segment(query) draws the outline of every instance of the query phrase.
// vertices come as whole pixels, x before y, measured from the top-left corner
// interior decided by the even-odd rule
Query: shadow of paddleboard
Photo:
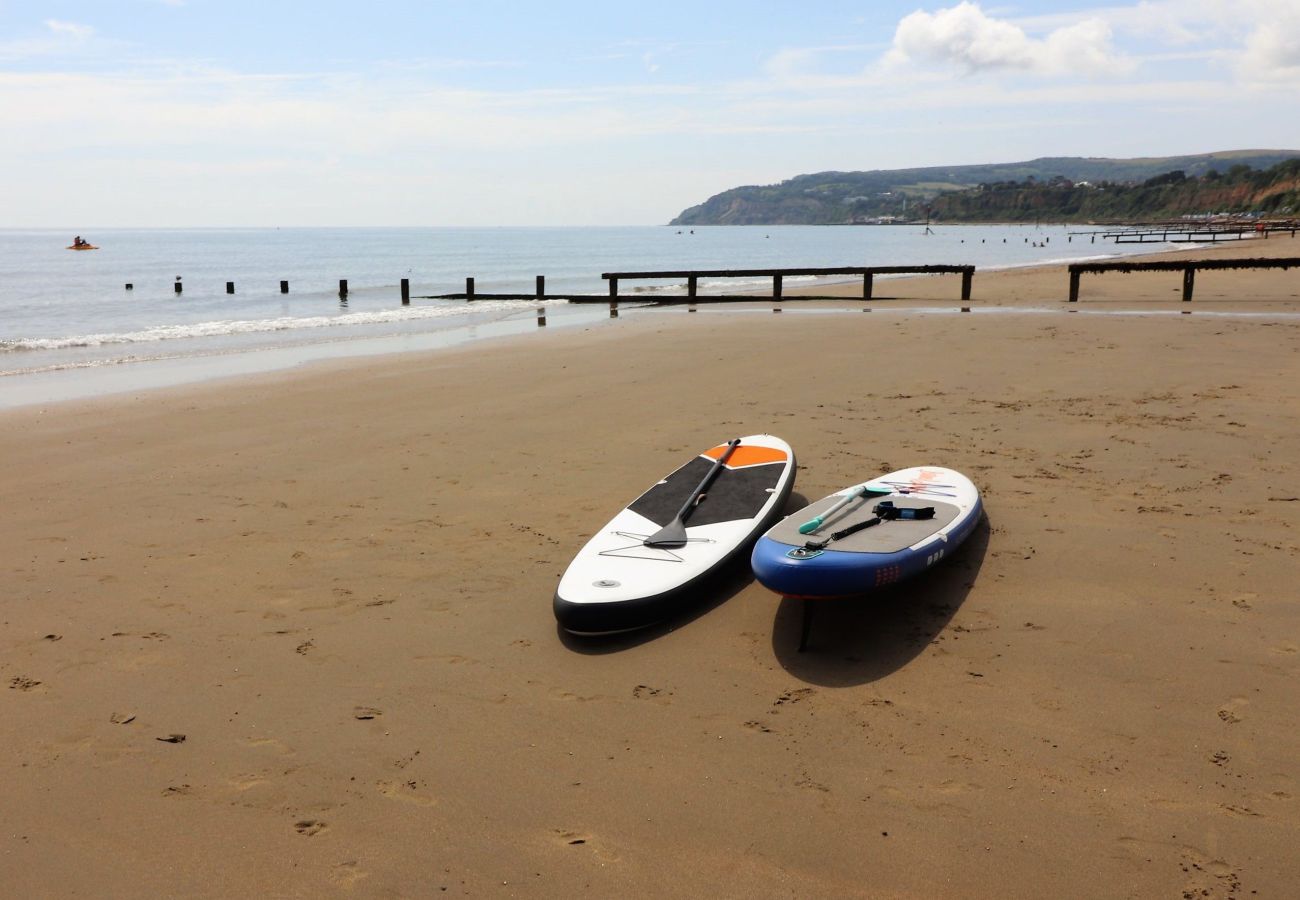
[[[946,627],[973,587],[987,550],[990,528],[985,515],[961,547],[944,564],[895,586],[859,598],[809,601],[782,599],[774,621],[772,647],[780,665],[792,675],[808,683],[831,687],[845,687],[869,683],[890,675],[921,654]],[[798,651],[804,601],[816,603],[807,650]]]

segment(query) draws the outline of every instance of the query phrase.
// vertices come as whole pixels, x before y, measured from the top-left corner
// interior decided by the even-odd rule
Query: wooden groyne
[[[957,274],[961,276],[960,300],[970,301],[976,266],[933,264],[906,266],[891,266],[633,271],[601,273],[601,279],[609,283],[606,295],[571,292],[546,292],[545,276],[537,275],[534,292],[479,292],[472,276],[465,279],[465,291],[420,296],[415,299],[464,300],[566,301],[575,304],[610,303],[611,315],[616,315],[619,302],[656,305],[829,299],[844,300],[855,299],[844,294],[801,293],[789,298],[784,292],[785,277],[859,276],[862,280],[861,300],[874,299],[874,277],[880,275]],[[1069,264],[1069,303],[1079,302],[1081,276],[1086,273],[1164,271],[1183,272],[1183,301],[1191,301],[1197,270],[1282,269],[1300,268],[1300,257],[1216,260],[1083,262]],[[771,293],[699,294],[700,279],[771,278]],[[636,281],[685,281],[685,293],[620,295],[621,283]],[[410,278],[401,278],[400,301],[403,306],[411,304]],[[337,286],[340,303],[346,306],[349,295],[348,280],[340,279]],[[279,282],[280,294],[289,293],[289,281]],[[226,294],[235,294],[234,281],[225,282]],[[179,275],[173,287],[178,297],[183,291]],[[133,291],[134,283],[125,284],[126,291]]]
[[[896,274],[961,274],[961,300],[970,300],[975,265],[919,265],[915,266],[880,266],[864,267],[690,270],[602,273],[601,278],[607,281],[609,286],[608,298],[612,303],[620,299],[619,288],[621,282],[635,280],[687,280],[686,295],[656,295],[653,299],[655,303],[740,302],[766,299],[783,300],[783,278],[790,277],[857,275],[861,277],[863,286],[862,299],[873,300],[873,280],[875,275]],[[701,278],[714,279],[737,278],[772,278],[772,291],[769,297],[751,294],[730,295],[726,294],[699,296],[698,283]],[[800,294],[797,299],[846,299],[839,295]],[[592,298],[582,302],[599,302]]]
[[[1105,262],[1074,263],[1069,265],[1069,302],[1078,302],[1081,275],[1088,273],[1120,272],[1124,273],[1158,271],[1177,271],[1183,273],[1183,302],[1191,302],[1196,272],[1206,270],[1269,269],[1281,269],[1300,268],[1300,258],[1267,258],[1185,261]]]
[[[1070,231],[1070,237],[1088,235],[1094,243],[1097,237],[1119,244],[1174,243],[1215,243],[1226,240],[1267,239],[1271,233],[1289,233],[1292,238],[1300,228],[1300,221],[1287,220],[1213,222],[1209,221],[1190,222],[1186,221],[1115,226],[1085,231]]]

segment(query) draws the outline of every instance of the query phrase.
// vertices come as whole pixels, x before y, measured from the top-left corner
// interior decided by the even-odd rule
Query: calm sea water
[[[107,229],[81,235],[101,249],[85,252],[67,251],[74,234],[47,230],[0,230],[0,385],[12,398],[16,381],[35,385],[34,376],[75,371],[83,387],[109,382],[103,371],[162,360],[194,360],[243,354],[242,370],[276,366],[294,348],[330,345],[329,355],[382,352],[382,338],[393,351],[437,339],[502,333],[534,322],[535,301],[442,301],[421,297],[463,291],[467,275],[475,278],[477,292],[532,293],[537,275],[545,275],[548,292],[607,293],[599,274],[606,271],[764,267],[817,267],[943,263],[991,268],[1033,265],[1151,251],[1158,247],[1120,248],[1068,234],[1063,226],[938,226],[929,235],[919,226],[861,227],[652,227],[536,228]],[[605,309],[549,301],[547,315],[553,325],[608,317]],[[649,297],[682,285],[624,283],[624,293],[638,290]],[[701,285],[701,291],[769,286],[765,280],[749,285],[736,281]],[[400,306],[400,279],[411,280],[412,305]],[[340,278],[350,282],[346,303],[337,295]],[[224,292],[228,280],[237,284],[234,296]],[[290,282],[290,293],[280,293],[280,280]]]

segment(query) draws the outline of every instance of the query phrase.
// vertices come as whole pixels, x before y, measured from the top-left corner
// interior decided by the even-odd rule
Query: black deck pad
[[[704,498],[686,520],[687,527],[754,518],[769,500],[786,466],[783,461],[734,469],[723,468],[708,489]],[[632,502],[628,508],[662,527],[672,520],[714,464],[714,460],[698,456]]]

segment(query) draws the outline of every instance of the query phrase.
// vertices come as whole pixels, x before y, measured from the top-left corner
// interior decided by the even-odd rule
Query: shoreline
[[[295,345],[226,350],[80,366],[70,365],[55,369],[0,377],[0,410],[233,378],[253,377],[331,360],[426,351],[489,338],[522,337],[535,327],[527,313],[543,302],[504,321],[455,327],[433,332],[323,339]],[[1064,299],[1067,263],[1015,264],[978,270],[970,307],[990,310],[999,306],[1058,305],[1048,276],[1059,271]],[[922,304],[955,302],[951,276],[878,276],[873,304],[882,309],[918,308]],[[1159,275],[1135,275],[1116,276],[1086,276],[1081,307],[1089,303],[1132,303],[1138,310],[1165,301]],[[1191,309],[1230,311],[1240,301],[1230,296],[1241,289],[1259,293],[1258,286],[1265,283],[1248,271],[1202,276]],[[1260,239],[1188,250],[1169,250],[1123,257],[1128,260],[1216,257],[1237,258],[1252,256],[1245,245],[1259,245]],[[813,286],[787,286],[786,295],[792,299],[816,293],[852,299],[859,282],[847,281]],[[1300,241],[1287,237],[1266,238],[1270,257],[1300,253]],[[568,313],[553,316],[548,328],[587,324],[606,315],[595,305],[586,314],[570,313],[581,322],[564,322]],[[625,314],[643,304],[654,306],[684,305],[685,299],[665,304],[651,296],[630,295],[621,307]],[[1288,296],[1277,295],[1273,301],[1254,300],[1255,305],[1285,309],[1298,291]],[[761,303],[762,292],[743,290]],[[1143,281],[1143,291],[1132,291],[1134,281]],[[811,306],[837,301],[809,300]]]

